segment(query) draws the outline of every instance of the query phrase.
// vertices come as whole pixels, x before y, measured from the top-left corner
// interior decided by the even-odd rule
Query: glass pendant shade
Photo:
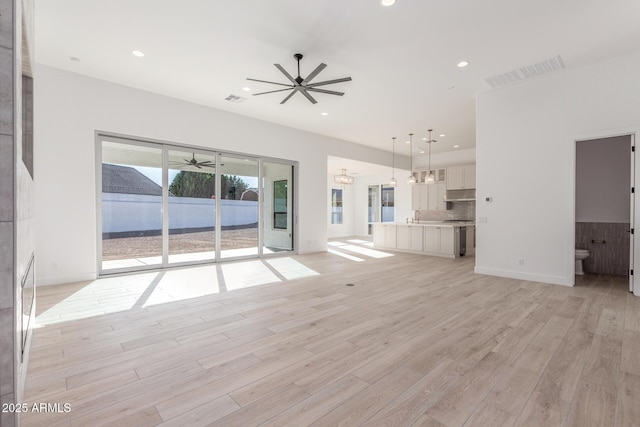
[[[392,187],[396,187],[397,185],[397,181],[395,177],[392,177],[389,182],[388,185]]]
[[[416,179],[415,176],[412,175],[414,174],[410,175],[407,179],[407,183],[410,184],[414,184],[416,183]]]
[[[342,169],[342,174],[340,175],[334,175],[334,182],[340,184],[344,184],[349,185],[353,184],[354,180],[354,177],[346,174],[346,169]]]

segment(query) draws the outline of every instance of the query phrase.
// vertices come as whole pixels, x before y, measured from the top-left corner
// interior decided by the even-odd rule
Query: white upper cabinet
[[[476,189],[476,164],[471,164],[469,165],[447,167],[446,176],[447,174],[446,187],[447,190],[466,189]]]
[[[446,203],[444,199],[446,192],[446,182],[436,182],[427,186],[428,188],[428,201],[427,210],[446,210]]]
[[[411,210],[446,210],[446,203],[444,200],[446,190],[446,186],[445,182],[436,182],[432,184],[416,184],[412,186],[412,197]]]

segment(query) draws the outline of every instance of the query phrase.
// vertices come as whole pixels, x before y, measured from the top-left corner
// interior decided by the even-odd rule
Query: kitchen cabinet
[[[428,184],[414,184],[411,188],[412,193],[411,206],[411,210],[427,210],[428,208],[429,197],[428,188]]]
[[[373,240],[374,246],[395,249],[397,244],[396,242],[397,228],[395,224],[374,223]]]
[[[446,185],[446,190],[465,189],[476,189],[476,164],[471,164],[469,165],[447,167],[446,176],[447,176]]]
[[[423,248],[423,227],[418,225],[397,225],[397,249],[421,252]]]
[[[427,185],[428,200],[427,209],[430,210],[446,210],[446,203],[444,199],[446,192],[446,182],[435,182],[435,183]]]
[[[446,192],[446,182],[436,182],[432,184],[416,184],[412,186],[412,193],[411,206],[412,210],[446,210],[446,202],[443,200]]]
[[[423,245],[423,251],[427,253],[448,255],[455,256],[456,252],[456,241],[457,241],[455,233],[459,233],[459,228],[449,227],[425,227]]]
[[[427,176],[431,173],[434,177],[434,182],[444,182],[446,179],[446,168],[440,169],[434,169],[430,170],[426,169],[418,169],[414,170],[412,174],[416,180],[416,183],[426,183]]]

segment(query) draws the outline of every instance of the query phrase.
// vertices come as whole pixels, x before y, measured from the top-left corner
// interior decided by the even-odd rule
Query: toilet
[[[575,274],[578,275],[584,275],[583,266],[583,260],[587,258],[590,254],[588,250],[584,249],[575,249]]]

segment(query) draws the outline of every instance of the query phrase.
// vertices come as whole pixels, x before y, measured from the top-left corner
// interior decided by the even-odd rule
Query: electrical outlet
[[[478,222],[481,223],[486,223],[488,222],[488,218],[486,217],[478,217]]]
[[[518,259],[518,265],[520,266],[524,266],[525,262],[525,260],[521,258],[522,259]]]

